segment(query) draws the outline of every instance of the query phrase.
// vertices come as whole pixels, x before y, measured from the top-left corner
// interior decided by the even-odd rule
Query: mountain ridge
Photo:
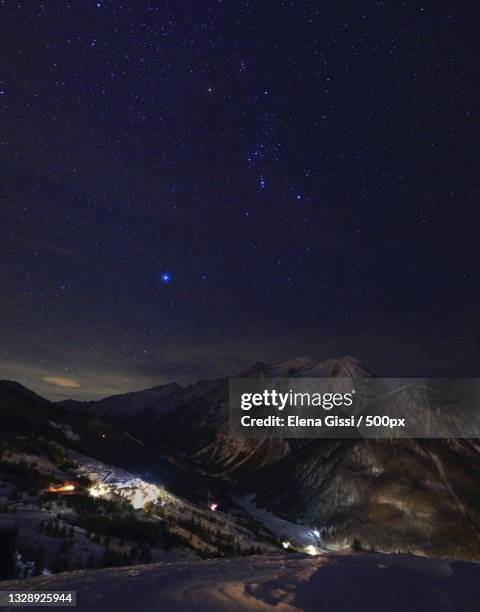
[[[228,378],[223,378],[188,386],[166,385],[120,397],[126,406],[117,422],[137,439],[180,464],[192,474],[200,474],[224,481],[233,491],[255,495],[257,504],[284,519],[303,525],[317,525],[326,545],[336,547],[355,546],[382,552],[413,552],[420,555],[480,560],[480,498],[476,492],[480,481],[480,445],[466,439],[299,439],[247,439],[230,437],[228,425]],[[329,376],[342,380],[372,378],[376,375],[352,357],[317,362],[307,357],[269,364],[258,362],[241,372],[239,376],[263,378]],[[90,418],[104,418],[94,410],[107,404],[112,411],[118,400],[117,396],[88,404],[95,409],[88,413]],[[155,402],[147,401],[143,393],[154,393]],[[424,393],[421,401],[431,401],[434,395]],[[136,403],[133,410],[126,405],[133,399]]]

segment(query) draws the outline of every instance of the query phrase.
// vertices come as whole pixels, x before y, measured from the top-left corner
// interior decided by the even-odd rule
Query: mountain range
[[[230,437],[228,430],[228,378],[224,378],[183,386],[174,383],[91,402],[66,401],[52,404],[25,390],[18,394],[27,402],[36,402],[42,411],[60,413],[92,429],[111,427],[122,446],[123,462],[133,443],[143,462],[150,451],[158,453],[195,479],[195,475],[209,476],[237,495],[254,495],[256,505],[296,524],[315,526],[325,546],[332,548],[355,547],[368,551],[413,553],[419,555],[480,561],[480,444],[470,439],[247,439]],[[351,356],[319,362],[303,357],[276,364],[256,363],[239,375],[243,377],[297,377],[350,379],[371,378],[376,376]],[[404,405],[411,388],[401,390],[396,400]],[[0,386],[0,394],[13,393],[13,387]]]

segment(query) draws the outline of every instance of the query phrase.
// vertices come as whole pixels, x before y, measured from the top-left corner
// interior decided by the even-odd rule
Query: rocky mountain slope
[[[364,549],[386,552],[409,552],[422,555],[480,560],[480,497],[478,493],[480,478],[480,456],[477,448],[468,440],[406,440],[317,440],[266,468],[260,470],[242,484],[245,490],[255,490],[257,504],[299,523],[318,526],[323,541],[331,547],[351,545]]]
[[[229,437],[228,428],[228,381],[223,379],[203,388],[193,399],[178,403],[178,409],[161,411],[158,428],[143,419],[131,419],[129,425],[137,436],[152,445],[160,445],[187,461],[190,467],[228,480],[241,492],[254,493],[258,504],[284,518],[306,525],[317,525],[326,544],[332,546],[356,546],[373,550],[403,552],[480,560],[480,445],[466,439],[329,440],[241,439]],[[274,365],[257,363],[240,375],[247,377],[332,377],[340,380],[373,377],[373,373],[351,357],[317,362],[305,357]],[[412,399],[409,387],[388,399],[411,411],[421,401],[432,401],[432,394]]]
[[[176,397],[177,403],[175,410],[163,409],[161,401],[157,408],[157,419],[158,427],[152,427],[152,422],[146,410],[128,421],[129,428],[139,437],[146,440],[152,445],[160,444],[189,460],[206,472],[218,477],[229,479],[275,463],[290,452],[292,444],[289,440],[267,438],[260,440],[234,438],[230,436],[228,425],[228,379],[223,379],[210,384],[202,383],[201,393],[196,386],[196,394],[191,398],[190,388],[186,388],[183,393],[179,392]],[[272,379],[290,377],[301,377],[322,378],[333,377],[342,380],[354,377],[373,377],[372,373],[351,357],[323,362],[316,362],[307,356],[271,365],[259,362],[241,373],[239,377]],[[91,408],[97,411],[99,403]],[[170,406],[167,399],[164,406]]]

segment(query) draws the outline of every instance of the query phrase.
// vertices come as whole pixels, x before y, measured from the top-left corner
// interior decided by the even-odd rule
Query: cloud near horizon
[[[59,387],[66,388],[80,388],[80,384],[73,379],[68,378],[64,377],[54,376],[46,376],[43,380],[52,384]]]

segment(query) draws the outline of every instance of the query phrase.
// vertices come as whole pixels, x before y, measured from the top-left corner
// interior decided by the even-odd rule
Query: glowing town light
[[[71,492],[75,491],[76,488],[74,484],[70,483],[65,483],[62,485],[50,485],[47,490],[50,493],[64,493]]]
[[[305,552],[310,555],[317,555],[318,553],[318,551],[316,547],[312,545],[309,545],[305,548]]]
[[[320,533],[318,529],[314,528],[316,529],[313,529],[313,533],[315,537],[319,538],[320,537]]]
[[[219,505],[215,502],[211,502],[210,504],[209,502],[209,509],[214,512],[217,510],[218,506]]]
[[[90,496],[96,498],[104,496],[111,492],[110,488],[106,485],[102,483],[98,483],[91,486],[88,491]]]
[[[291,547],[291,543],[288,541],[284,541],[283,540],[282,545],[284,549],[289,549]]]

